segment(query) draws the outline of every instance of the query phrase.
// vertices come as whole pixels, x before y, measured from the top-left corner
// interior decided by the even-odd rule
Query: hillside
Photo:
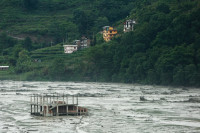
[[[118,20],[127,16],[131,10],[131,6],[132,4],[131,0],[127,0],[125,1],[121,0],[117,1],[97,1],[87,0],[83,1],[77,0],[13,0],[9,1],[5,0],[0,1],[0,31],[4,31],[8,34],[16,36],[25,37],[29,36],[36,41],[48,43],[52,40],[56,43],[60,42],[67,38],[68,41],[71,41],[83,35],[90,37],[92,33],[97,33],[101,28],[102,26],[112,24]],[[120,9],[124,9],[119,12],[116,12],[116,9]]]
[[[13,0],[7,3],[5,0],[0,3],[0,30],[2,33],[0,37],[1,54],[0,59],[0,63],[11,65],[13,69],[10,73],[14,75],[19,74],[23,75],[24,80],[56,80],[93,81],[116,82],[151,84],[170,85],[193,86],[200,86],[200,2],[197,0],[171,0],[167,1],[161,0],[158,1],[154,0],[133,0],[135,1],[128,0],[124,1],[120,0],[105,1],[107,0],[96,1],[88,0],[83,2],[78,0],[69,1],[61,0],[50,0],[52,1],[43,0],[36,2],[35,6],[27,5],[26,0]],[[63,50],[61,45],[55,45],[65,40],[69,42],[83,35],[85,35],[94,41],[92,47],[69,55],[63,54]],[[102,35],[98,33],[104,25],[116,26],[120,34],[111,41],[107,43],[102,40]],[[122,33],[123,22],[127,19],[134,19],[137,23],[134,28],[134,32]],[[26,40],[16,40],[9,36],[23,36]],[[41,62],[33,63],[34,58],[41,59]],[[49,43],[53,40],[55,47],[49,47]],[[6,79],[6,76],[2,76],[1,79]],[[17,5],[15,9],[12,8]]]

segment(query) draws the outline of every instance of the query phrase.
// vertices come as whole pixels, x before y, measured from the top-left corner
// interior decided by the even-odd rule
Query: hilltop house
[[[80,45],[80,49],[82,49],[90,47],[90,41],[91,43],[90,39],[89,39],[84,36],[81,38]]]
[[[107,42],[111,40],[117,33],[117,30],[112,27],[108,26],[104,26],[103,29],[103,39]]]
[[[87,38],[83,36],[81,39],[82,40],[75,40],[71,43],[73,44],[68,45],[70,44],[66,45],[63,45],[64,49],[64,53],[65,53],[69,54],[74,52],[75,51],[86,48],[90,47],[90,39],[87,39]]]
[[[83,36],[81,39],[82,40],[75,40],[73,41],[73,45],[77,45],[78,46],[78,50],[81,49],[87,48],[90,47],[90,39],[87,39],[87,38]]]
[[[136,24],[136,21],[132,20],[126,20],[126,22],[124,24],[124,33],[128,32],[133,31],[134,27],[134,24]]]
[[[64,53],[69,54],[70,54],[78,50],[78,45],[63,45],[64,49]]]
[[[77,45],[78,50],[81,45],[81,41],[79,40],[74,40],[72,43],[72,45]]]

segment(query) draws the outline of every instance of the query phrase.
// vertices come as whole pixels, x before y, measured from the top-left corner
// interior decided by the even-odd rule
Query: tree
[[[60,81],[61,77],[63,77],[65,73],[65,67],[64,60],[60,58],[59,59],[55,59],[52,63],[52,64],[49,68],[49,74],[51,78],[55,79],[59,79]]]
[[[25,49],[29,51],[32,49],[32,41],[30,37],[26,37],[23,44]]]
[[[75,23],[76,24],[77,24],[79,31],[81,34],[85,34],[88,28],[87,25],[87,16],[84,11],[79,10],[75,10],[77,11],[74,11],[73,15],[73,19]]]
[[[161,12],[166,13],[166,14],[170,12],[169,6],[164,3],[159,4],[156,8],[157,10]]]
[[[105,17],[99,17],[99,19],[98,17],[96,21],[95,19],[93,30],[96,32],[101,31],[103,26],[109,25],[109,22],[107,18]]]
[[[17,64],[15,70],[16,73],[20,73],[27,72],[32,70],[32,63],[31,59],[29,55],[29,52],[26,50],[21,50],[23,51],[19,52],[19,57],[17,61]]]
[[[23,0],[23,4],[25,9],[30,10],[36,9],[38,5],[39,1],[37,0]]]
[[[13,47],[17,42],[17,41],[10,37],[5,33],[1,33],[3,34],[0,34],[0,53],[1,51],[3,55],[3,51],[8,48]]]
[[[59,43],[63,41],[63,40],[71,42],[69,41],[71,41],[75,39],[77,39],[78,35],[79,36],[78,32],[78,28],[77,27],[74,23],[66,21],[62,22],[63,23],[59,22],[61,23],[56,22],[56,19],[54,19],[54,23],[52,23],[49,27],[48,34],[54,37],[54,43]]]

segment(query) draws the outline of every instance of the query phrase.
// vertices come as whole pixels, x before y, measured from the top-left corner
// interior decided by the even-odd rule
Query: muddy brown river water
[[[31,132],[35,133],[39,132],[81,133],[196,133],[200,132],[200,88],[177,88],[158,86],[149,86],[126,84],[99,83],[63,82],[33,82],[11,81],[0,81],[0,133],[14,132],[21,133]],[[30,97],[32,94],[55,93],[75,94],[79,94],[79,105],[89,108],[89,116],[68,116],[46,117],[30,116]],[[140,97],[144,97],[144,100],[140,100]]]

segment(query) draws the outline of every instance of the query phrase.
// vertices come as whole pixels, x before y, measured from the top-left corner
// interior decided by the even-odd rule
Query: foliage
[[[93,40],[92,47],[85,50],[82,50],[69,55],[63,54],[63,48],[59,45],[39,49],[39,46],[33,47],[30,45],[42,45],[39,43],[34,43],[28,38],[23,41],[17,41],[3,32],[0,36],[0,53],[1,51],[0,62],[5,64],[9,63],[16,67],[16,72],[21,73],[28,72],[28,79],[69,80],[116,82],[135,83],[170,85],[195,86],[200,86],[200,22],[200,2],[197,0],[188,1],[190,0],[172,0],[168,1],[162,0],[107,0],[94,1],[90,0],[85,1],[75,0],[66,1],[58,0],[49,0],[39,1],[34,8],[26,5],[27,12],[22,14],[24,7],[18,4],[14,10],[9,10],[21,0],[13,0],[7,3],[3,0],[0,4],[0,20],[0,26],[4,30],[40,36],[41,37],[48,37],[56,43],[64,41],[69,42],[73,40],[78,39],[81,35],[85,35]],[[104,25],[114,26],[119,30],[118,35],[111,41],[107,43],[103,41],[102,34],[99,32]],[[122,33],[123,23],[126,19],[134,19],[137,23],[134,28],[134,31],[127,33]],[[31,59],[41,59],[41,61],[31,65]],[[28,51],[21,50],[24,48],[30,51],[30,57]]]
[[[200,3],[196,1],[191,2],[178,2],[182,6],[174,6],[174,3],[162,1],[154,2],[156,1],[149,1],[151,3],[137,2],[141,4],[147,4],[147,8],[139,8],[139,6],[133,9],[131,16],[134,16],[138,23],[135,27],[135,31],[124,34],[112,41],[106,44],[99,40],[99,35],[97,35],[97,45],[89,50],[87,53],[87,69],[81,72],[84,76],[89,76],[92,81],[104,81],[125,82],[144,83],[153,84],[174,85],[195,86],[199,86],[199,78],[200,72],[199,63],[199,31],[195,30],[200,28],[196,21],[199,20],[198,14],[199,10],[198,6]],[[185,4],[190,6],[186,8]]]
[[[32,62],[28,52],[29,51],[23,50],[19,53],[19,57],[17,61],[16,68],[15,69],[16,73],[20,73],[27,72],[32,70]]]
[[[62,77],[65,73],[65,67],[64,60],[60,58],[55,60],[52,62],[52,66],[51,64],[49,68],[49,73],[50,77],[54,80],[61,80],[60,77]]]
[[[27,49],[29,52],[32,48],[32,41],[30,37],[26,37],[23,44],[25,49]]]
[[[26,9],[28,10],[32,10],[37,8],[38,4],[39,1],[37,0],[23,0],[23,4]]]
[[[17,41],[10,37],[5,33],[1,33],[3,34],[0,34],[0,54],[1,52],[3,56],[5,51],[4,50],[8,48],[13,47],[17,42]]]

